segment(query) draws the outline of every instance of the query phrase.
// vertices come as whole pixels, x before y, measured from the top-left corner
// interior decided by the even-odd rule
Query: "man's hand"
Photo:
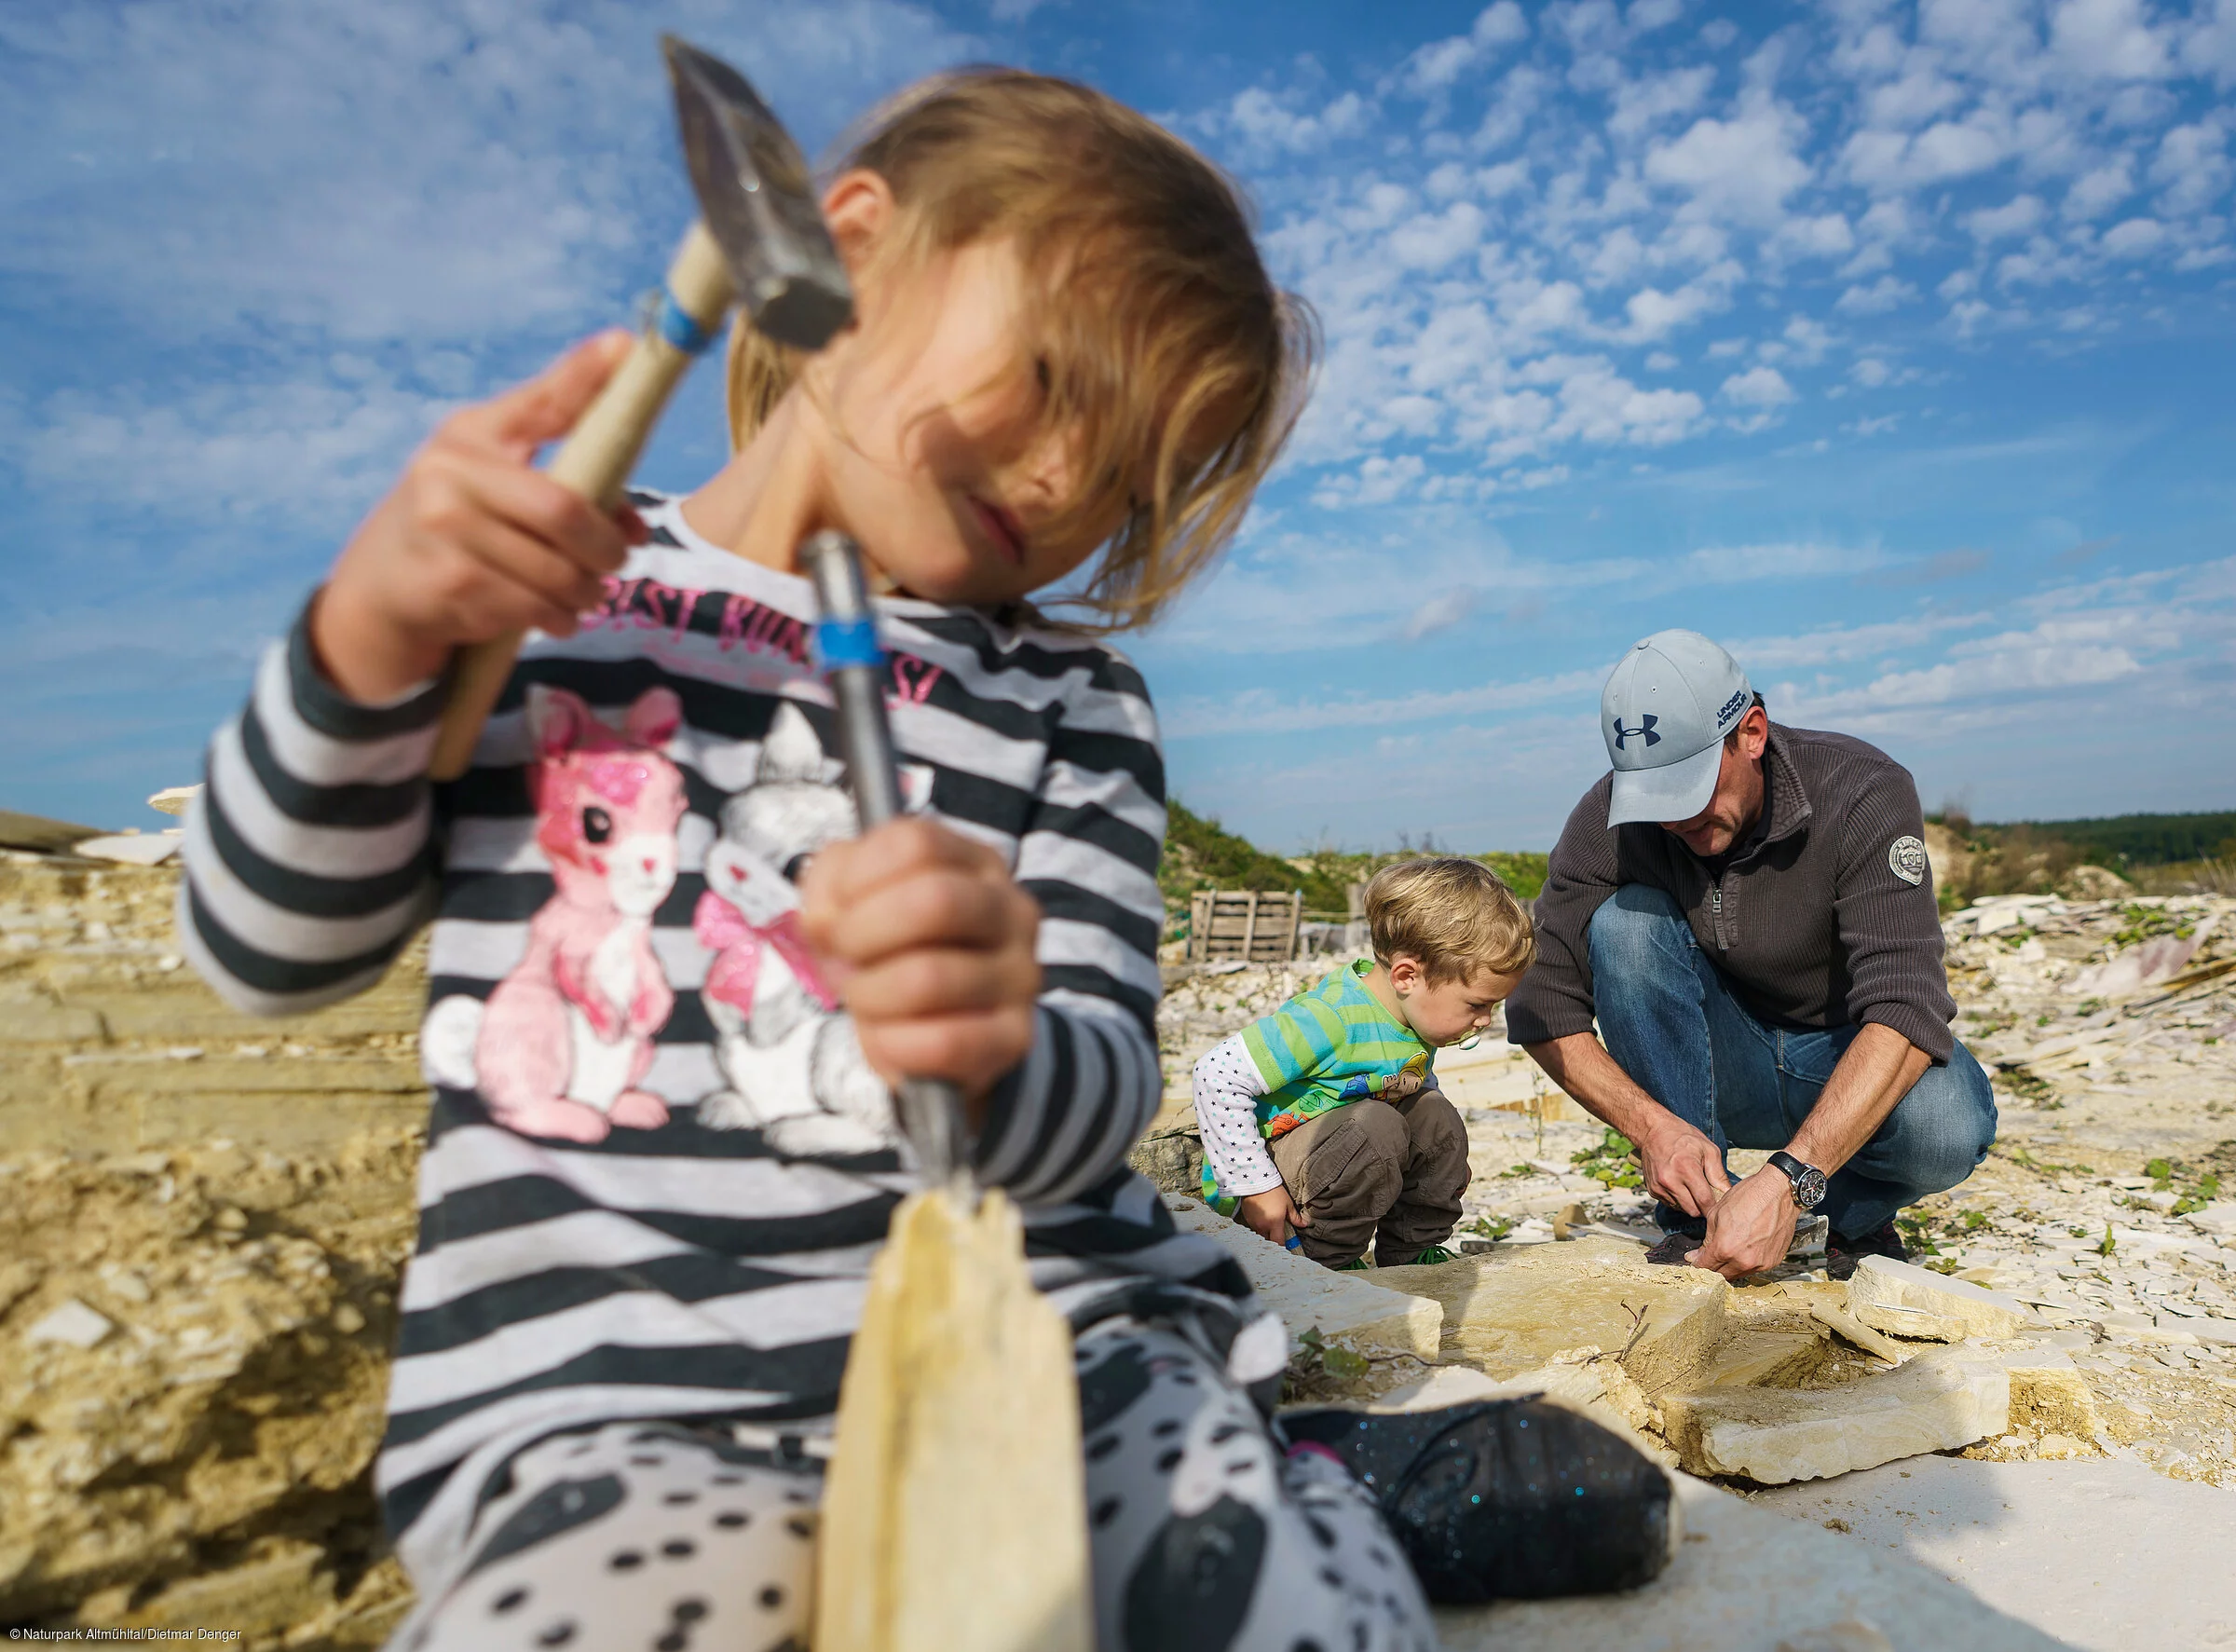
[[[1651,1129],[1636,1143],[1642,1162],[1642,1180],[1645,1190],[1655,1197],[1695,1217],[1709,1217],[1730,1187],[1719,1150],[1708,1136],[1668,1111],[1658,1109]]]
[[[1032,1044],[1042,976],[1036,951],[1040,908],[1016,883],[995,851],[930,821],[904,818],[858,839],[831,844],[812,859],[800,880],[801,915],[809,941],[853,1017],[864,1055],[888,1084],[906,1076],[951,1079],[973,1104],[974,1124],[984,1098],[999,1079],[1024,1060]]]
[[[1238,1199],[1236,1215],[1243,1224],[1272,1243],[1285,1246],[1293,1229],[1310,1226],[1309,1221],[1294,1205],[1285,1185],[1277,1184],[1272,1188]]]
[[[1701,1248],[1689,1257],[1694,1265],[1717,1272],[1734,1280],[1772,1268],[1786,1257],[1794,1235],[1796,1213],[1789,1182],[1781,1172],[1767,1167],[1736,1184],[1708,1214],[1708,1232]]]

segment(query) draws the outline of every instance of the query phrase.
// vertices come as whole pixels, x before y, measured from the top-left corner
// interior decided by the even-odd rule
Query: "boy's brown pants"
[[[1466,1131],[1454,1106],[1433,1087],[1394,1102],[1370,1097],[1317,1115],[1268,1144],[1293,1202],[1312,1224],[1298,1230],[1305,1257],[1327,1265],[1349,1263],[1373,1244],[1378,1266],[1409,1264],[1422,1249],[1447,1240],[1461,1213],[1463,1195],[1470,1180]]]

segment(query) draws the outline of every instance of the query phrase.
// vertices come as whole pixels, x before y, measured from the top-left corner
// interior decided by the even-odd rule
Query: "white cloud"
[[[1453,201],[1441,214],[1422,213],[1390,232],[1386,242],[1390,258],[1401,269],[1429,272],[1439,270],[1481,243],[1488,219],[1481,208],[1467,200]]]
[[[2068,192],[2062,212],[2068,221],[2089,221],[2102,216],[2134,192],[2134,183],[2127,160],[2123,157],[2111,163],[2096,168],[2076,181]]]
[[[0,20],[0,48],[18,67],[0,106],[0,271],[34,286],[68,290],[75,306],[121,317],[136,335],[200,346],[217,333],[312,330],[349,341],[468,341],[584,328],[656,272],[690,215],[689,193],[674,156],[668,100],[649,30],[633,7],[542,0],[489,0],[471,7],[339,0],[127,0],[112,7],[10,7]],[[745,15],[700,15],[692,31],[758,81],[814,143],[907,75],[976,54],[976,45],[920,7],[890,0],[833,0],[770,30]]]
[[[1855,249],[1855,238],[1846,215],[1836,212],[1822,214],[1789,216],[1780,224],[1776,239],[1780,249],[1798,256],[1827,258],[1841,257]]]
[[[1617,89],[1607,129],[1619,138],[1633,140],[1672,117],[1692,113],[1704,102],[1715,78],[1714,69],[1707,65],[1698,65],[1624,83]]]
[[[2069,72],[2089,76],[2120,79],[2153,78],[2165,75],[2171,68],[2168,38],[2145,20],[2138,0],[2061,0],[2052,14],[2052,42]]]
[[[1688,210],[1712,219],[1773,225],[1783,217],[1785,200],[1811,179],[1811,170],[1793,149],[1803,125],[1789,108],[1759,98],[1730,121],[1703,116],[1676,140],[1649,148],[1643,170],[1648,178],[1686,191],[1692,197]]]
[[[1757,637],[1730,642],[1725,646],[1748,671],[1882,659],[1891,653],[1907,652],[1936,633],[1977,628],[1993,621],[1990,614],[1979,613],[1968,615],[1929,614],[1894,621],[1847,626],[1829,626],[1794,635]]]
[[[454,403],[378,376],[286,382],[238,380],[178,395],[154,396],[130,387],[112,396],[62,391],[48,399],[7,443],[33,488],[59,497],[86,496],[198,521],[252,522],[334,533],[387,488],[404,459]]]
[[[1880,567],[1885,559],[1876,551],[1807,542],[1779,542],[1695,550],[1684,559],[1684,580],[1714,584],[1735,584],[1847,576]]]
[[[1455,690],[1429,690],[1393,696],[1357,696],[1317,701],[1281,698],[1266,690],[1251,690],[1218,701],[1178,701],[1160,720],[1171,739],[1397,725],[1441,717],[1505,712],[1575,697],[1598,689],[1603,672],[1597,667],[1520,681],[1491,682]]]
[[[1246,148],[1262,153],[1310,154],[1325,147],[1331,142],[1352,136],[1365,130],[1369,117],[1368,104],[1355,92],[1346,92],[1313,111],[1297,110],[1264,88],[1249,88],[1238,93],[1215,118],[1214,127],[1237,138]]]
[[[1652,287],[1642,289],[1626,301],[1625,311],[1629,319],[1628,336],[1634,341],[1654,342],[1711,310],[1723,307],[1722,294],[1696,282],[1669,294]]]
[[[1476,610],[1480,595],[1479,590],[1470,585],[1459,585],[1449,588],[1427,598],[1408,618],[1401,633],[1405,640],[1414,642],[1461,623]]]
[[[2038,225],[2045,214],[2042,200],[2031,194],[2022,194],[1998,207],[1978,209],[1966,215],[1964,224],[1975,239],[1984,243],[2028,233]]]
[[[1402,84],[1417,95],[1425,96],[1444,92],[1463,77],[1489,61],[1503,48],[1528,37],[1528,20],[1515,0],[1498,0],[1479,13],[1467,34],[1448,37],[1419,48],[1408,58],[1400,73]]]
[[[1759,365],[1744,373],[1732,375],[1724,381],[1720,392],[1726,400],[1744,406],[1769,408],[1790,403],[1798,398],[1780,372],[1766,365]]]
[[[2179,214],[2201,212],[2211,206],[2229,186],[2231,168],[2226,153],[2227,134],[2221,124],[2202,121],[2177,126],[2165,132],[2150,170],[2150,181],[2163,191],[2162,203],[2168,212]]]
[[[1889,274],[1867,285],[1854,285],[1844,291],[1834,307],[1844,315],[1874,315],[1886,312],[1916,296],[1916,289],[1908,282]]]
[[[2160,249],[2167,239],[2166,228],[2155,219],[2136,218],[2124,221],[2105,233],[2100,243],[2104,251],[2111,256],[2129,259],[2147,256]]]

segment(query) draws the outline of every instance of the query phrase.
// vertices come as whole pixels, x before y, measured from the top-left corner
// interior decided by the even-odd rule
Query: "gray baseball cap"
[[[1752,703],[1752,688],[1736,661],[1720,646],[1697,632],[1670,628],[1636,643],[1615,667],[1602,693],[1602,730],[1614,770],[1607,826],[1635,822],[1672,823],[1697,816],[1712,797],[1720,770],[1722,741],[1738,724]]]

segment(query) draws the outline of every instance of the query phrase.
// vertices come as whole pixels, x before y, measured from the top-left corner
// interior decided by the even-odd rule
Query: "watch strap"
[[[1789,1181],[1796,1206],[1805,1210],[1813,1209],[1823,1200],[1827,1179],[1824,1174],[1784,1150],[1778,1150],[1768,1155],[1767,1164],[1780,1171]]]

